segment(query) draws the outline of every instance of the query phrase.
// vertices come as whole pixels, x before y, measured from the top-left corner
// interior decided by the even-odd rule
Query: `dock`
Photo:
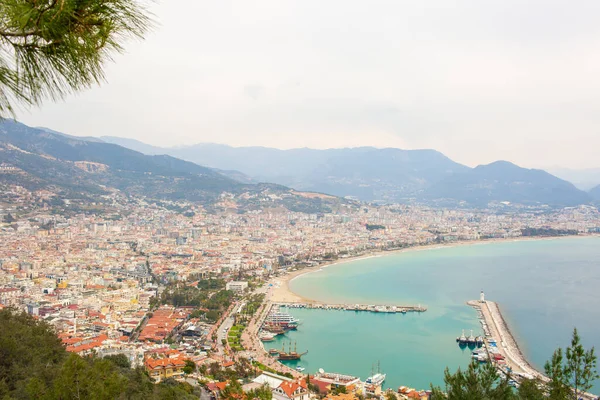
[[[318,303],[310,302],[312,303],[289,302],[280,302],[273,304],[281,307],[332,310],[347,311],[362,312],[385,313],[391,313],[389,314],[400,313],[405,314],[409,312],[418,312],[418,313],[427,311],[427,307],[420,305],[376,305],[354,304],[332,304]]]
[[[518,377],[530,379],[537,378],[544,381],[548,379],[528,363],[519,348],[517,344],[501,314],[497,303],[488,300],[482,301],[470,301],[466,303],[478,311],[480,321],[485,337],[485,343],[488,350],[493,349],[500,353],[504,358],[507,366],[517,378]],[[496,346],[490,345],[495,342]]]

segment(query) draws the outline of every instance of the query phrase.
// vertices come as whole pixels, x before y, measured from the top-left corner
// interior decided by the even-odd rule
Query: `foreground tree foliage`
[[[512,399],[512,389],[508,383],[509,377],[501,378],[496,372],[495,367],[490,364],[481,364],[474,362],[469,365],[466,371],[463,371],[459,368],[455,374],[451,374],[447,368],[445,374],[444,381],[446,385],[446,394],[438,387],[433,389],[432,400],[448,399],[453,400],[495,400]]]
[[[574,329],[571,345],[564,351],[560,348],[555,351],[550,361],[545,364],[545,372],[547,376],[551,378],[548,388],[550,395],[557,399],[579,399],[582,394],[590,390],[593,385],[593,381],[599,379],[600,376],[597,371],[597,358],[594,347],[586,351],[582,344],[577,329]]]
[[[68,93],[86,88],[103,80],[103,66],[113,53],[122,51],[123,41],[129,37],[141,37],[151,25],[147,12],[138,0],[1,0],[0,5],[0,117],[14,115],[14,103],[29,105],[38,103],[44,98],[58,98]]]
[[[42,321],[38,321],[26,314],[5,309],[0,311],[0,399],[45,399],[49,400],[88,399],[198,399],[199,395],[191,386],[174,381],[166,381],[156,386],[142,368],[131,369],[127,358],[123,356],[113,356],[102,359],[90,357],[83,358],[77,355],[67,353],[62,344],[49,325]]]
[[[544,400],[578,400],[581,395],[592,388],[593,381],[600,378],[597,372],[596,366],[597,358],[593,348],[586,351],[581,342],[576,328],[573,333],[571,344],[564,352],[560,348],[555,351],[551,359],[545,365],[545,373],[550,380],[545,384],[536,380],[523,380],[516,391],[509,385],[510,377],[498,375],[495,367],[490,364],[481,364],[474,362],[464,372],[459,369],[452,375],[447,368],[444,376],[445,390],[432,386],[432,400]]]

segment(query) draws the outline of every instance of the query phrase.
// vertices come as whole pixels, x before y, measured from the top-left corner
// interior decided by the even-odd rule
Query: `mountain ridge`
[[[283,150],[259,146],[243,147],[235,147],[219,144],[204,143],[181,148],[167,148],[147,147],[141,142],[128,139],[127,143],[138,149],[146,149],[154,154],[162,152],[173,156],[219,169],[240,171],[254,180],[272,182],[302,190],[321,192],[343,197],[351,197],[366,201],[394,202],[408,200],[412,194],[423,189],[426,182],[437,181],[454,172],[461,171],[469,167],[454,162],[441,153],[433,149],[411,150],[388,148],[363,147],[335,149],[316,149],[302,148]],[[102,140],[116,140],[104,136]]]
[[[600,185],[600,168],[573,169],[558,167],[552,167],[544,169],[552,174],[562,179],[564,179],[574,184],[578,188],[585,191],[589,191],[599,185]]]
[[[588,194],[578,189],[571,183],[556,177],[543,170],[522,168],[511,162],[501,160],[492,163],[478,166],[464,173],[455,175],[446,180],[435,185],[426,192],[425,196],[431,199],[442,198],[451,191],[459,193],[454,196],[471,204],[482,205],[494,201],[533,205],[538,204],[546,204],[554,206],[571,206],[589,203],[591,199]]]
[[[596,201],[600,202],[600,185],[598,185],[590,190],[589,192],[593,199]]]
[[[133,139],[126,139],[130,145],[156,153],[164,152],[192,162],[199,162],[214,168],[236,170],[254,180],[274,182],[301,190],[309,190],[367,201],[396,202],[409,202],[413,201],[452,205],[466,203],[480,207],[492,202],[521,203],[531,205],[548,204],[554,206],[570,206],[591,202],[591,196],[564,180],[556,177],[543,170],[523,168],[513,163],[501,160],[471,168],[456,162],[434,149],[408,150],[389,148],[363,147],[319,150],[304,148],[281,150],[260,146],[236,147],[220,144],[203,143],[177,148],[158,148]],[[112,137],[102,137],[102,141],[119,140]]]
[[[213,169],[167,155],[147,155],[112,143],[92,141],[43,129],[33,128],[14,121],[3,121],[0,125],[0,161],[18,169],[21,174],[0,174],[0,181],[7,183],[16,183],[24,185],[31,189],[48,188],[56,189],[65,196],[78,195],[93,196],[109,193],[115,189],[129,195],[140,196],[160,200],[186,200],[208,205],[220,203],[222,193],[231,193],[235,198],[236,205],[247,208],[256,208],[264,204],[268,206],[283,206],[292,210],[310,210],[317,212],[328,210],[330,205],[339,203],[340,199],[312,198],[295,194],[292,189],[277,184],[263,183],[245,184],[224,175]]]

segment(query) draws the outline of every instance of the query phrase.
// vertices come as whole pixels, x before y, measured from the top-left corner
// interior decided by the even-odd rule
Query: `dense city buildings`
[[[231,316],[242,318],[248,305],[235,299],[260,287],[268,278],[294,269],[313,266],[338,259],[413,246],[454,242],[552,235],[597,233],[600,229],[600,214],[596,208],[584,206],[554,210],[542,208],[512,208],[506,213],[502,205],[488,210],[442,209],[413,205],[352,205],[332,213],[302,213],[279,209],[266,209],[244,212],[224,207],[209,212],[197,205],[172,203],[159,205],[139,199],[123,199],[115,195],[113,206],[103,211],[92,208],[68,213],[69,201],[61,202],[64,212],[57,213],[51,202],[52,194],[31,192],[13,185],[3,195],[12,199],[0,205],[0,307],[14,307],[46,321],[53,326],[68,351],[82,355],[125,355],[133,366],[143,366],[155,381],[171,378],[183,379],[186,361],[197,366],[217,362],[224,366],[242,346],[238,339],[223,333],[237,328],[226,323]],[[289,380],[272,387],[276,398],[304,399],[307,392],[300,382]],[[315,378],[315,384],[326,388],[327,376]]]

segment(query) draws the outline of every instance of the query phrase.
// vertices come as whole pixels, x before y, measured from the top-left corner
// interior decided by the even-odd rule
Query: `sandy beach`
[[[274,286],[270,289],[269,298],[270,301],[276,303],[318,303],[318,301],[301,296],[291,291],[289,284],[292,280],[302,275],[316,272],[328,267],[369,258],[380,257],[381,253],[372,254],[349,258],[308,268],[305,268],[287,273],[286,275],[276,278],[270,282]]]

